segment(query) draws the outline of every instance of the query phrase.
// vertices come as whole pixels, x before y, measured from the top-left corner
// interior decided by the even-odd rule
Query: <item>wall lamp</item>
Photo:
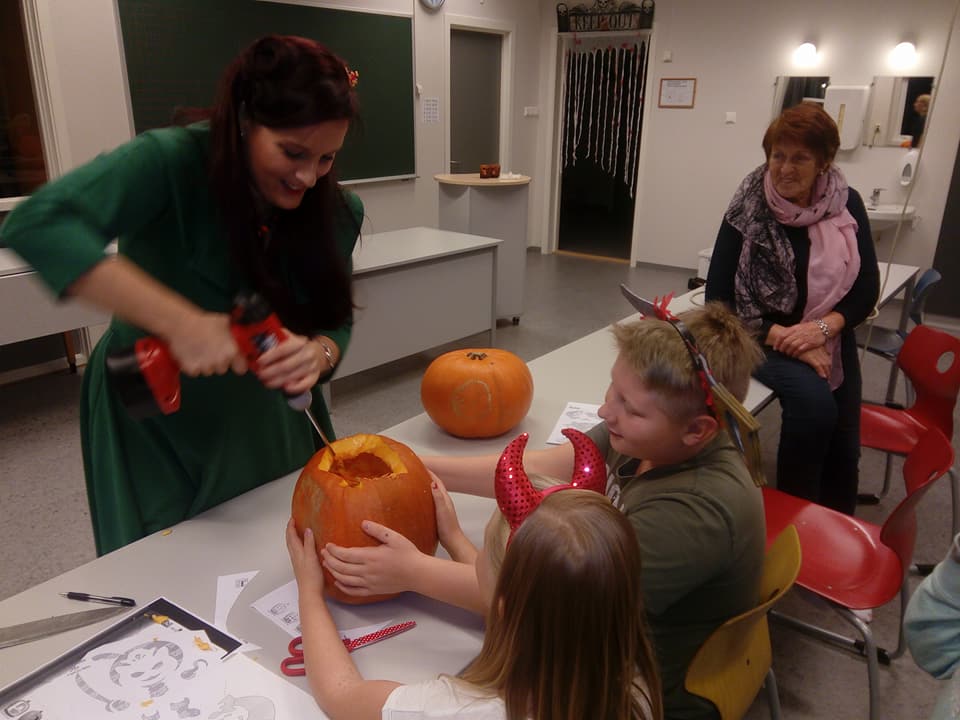
[[[793,54],[793,63],[799,67],[811,67],[816,65],[818,58],[816,45],[810,42],[804,42],[796,48]]]
[[[911,42],[901,42],[893,48],[889,56],[889,62],[891,67],[898,70],[904,70],[910,68],[915,64],[916,58],[916,46]]]

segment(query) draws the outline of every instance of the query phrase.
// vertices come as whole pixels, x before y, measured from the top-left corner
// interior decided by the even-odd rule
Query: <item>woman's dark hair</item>
[[[805,147],[813,153],[820,165],[825,165],[833,161],[840,144],[839,132],[835,121],[819,104],[806,102],[787,109],[770,124],[764,136],[762,145],[768,161],[774,144],[785,142],[796,143]]]
[[[358,114],[357,98],[350,85],[345,63],[321,44],[302,37],[271,35],[258,39],[230,63],[222,77],[216,101],[210,113],[211,139],[210,169],[212,188],[229,235],[233,258],[290,330],[307,335],[338,327],[352,317],[351,274],[336,245],[335,230],[345,223],[360,232],[332,171],[317,180],[296,209],[278,211],[267,222],[269,242],[265,240],[241,130],[241,120],[274,129],[289,129],[335,120],[353,120]]]

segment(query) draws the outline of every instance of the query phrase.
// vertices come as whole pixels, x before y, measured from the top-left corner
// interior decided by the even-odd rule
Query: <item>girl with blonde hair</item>
[[[501,457],[496,474],[496,496],[505,526],[496,513],[485,531],[485,547],[476,558],[476,578],[487,605],[487,631],[478,657],[458,677],[446,676],[411,685],[363,679],[344,648],[323,598],[323,577],[312,534],[300,539],[291,521],[287,529],[287,543],[298,584],[306,673],[312,690],[321,708],[332,718],[414,718],[483,718],[518,720],[579,720],[585,717],[615,720],[662,720],[660,686],[653,652],[646,635],[641,594],[639,550],[629,521],[601,494],[605,484],[605,466],[592,460],[578,467],[571,482],[538,491],[522,469],[522,455],[526,435],[513,441]],[[506,547],[498,573],[493,548]]]

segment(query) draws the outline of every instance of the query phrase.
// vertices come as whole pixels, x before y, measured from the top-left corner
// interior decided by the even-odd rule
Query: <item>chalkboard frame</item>
[[[413,26],[412,15],[343,8],[286,0],[116,0],[117,18],[121,40],[128,101],[135,132],[170,124],[175,106],[207,107],[212,101],[219,76],[232,58],[257,37],[273,32],[305,35],[325,44],[359,72],[360,120],[351,130],[334,168],[340,181],[349,184],[417,178],[416,161]]]

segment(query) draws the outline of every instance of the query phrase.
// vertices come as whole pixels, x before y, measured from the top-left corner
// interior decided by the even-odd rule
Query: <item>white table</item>
[[[421,226],[363,236],[354,254],[355,325],[349,349],[337,372],[339,378],[483,331],[490,331],[489,345],[495,345],[498,249],[502,240]],[[109,322],[110,315],[80,302],[56,300],[29,265],[9,249],[0,249],[0,345]],[[115,253],[115,243],[107,251]]]
[[[0,345],[17,342],[107,322],[110,314],[92,308],[81,302],[71,301],[59,302],[49,291],[29,265],[11,250],[0,247]]]
[[[213,618],[216,576],[259,569],[257,578],[245,588],[228,618],[226,629],[263,648],[256,655],[264,666],[279,674],[278,662],[286,655],[287,636],[249,607],[250,603],[293,578],[282,539],[297,472],[232,500],[173,528],[168,536],[158,533],[0,602],[0,624],[13,624],[84,608],[57,595],[69,590],[134,597],[143,603],[161,594],[207,620]],[[520,425],[502,437],[480,440],[463,440],[447,435],[423,413],[382,431],[423,454],[459,454],[498,453],[520,432],[530,433],[529,448],[542,448],[567,401],[600,402],[606,389],[615,353],[613,336],[607,327],[529,362],[535,390],[530,412]],[[333,604],[334,618],[340,627],[347,628],[393,619],[416,619],[418,628],[358,652],[354,657],[363,675],[409,682],[461,669],[478,650],[482,637],[481,621],[469,613],[407,592],[391,602],[355,607]],[[99,628],[92,626],[0,651],[0,688],[92,635]],[[481,543],[484,524],[495,506],[493,500],[453,494],[463,528],[474,542]],[[908,286],[919,268],[894,265],[882,302]],[[751,386],[746,405],[753,410],[768,402],[773,393],[757,382]],[[674,299],[675,312],[698,300],[696,291]],[[290,679],[305,689],[304,679]]]
[[[354,255],[354,300],[357,305],[351,342],[336,374],[339,378],[483,331],[489,331],[490,346],[495,344],[498,249],[502,240],[423,226],[362,236]]]

